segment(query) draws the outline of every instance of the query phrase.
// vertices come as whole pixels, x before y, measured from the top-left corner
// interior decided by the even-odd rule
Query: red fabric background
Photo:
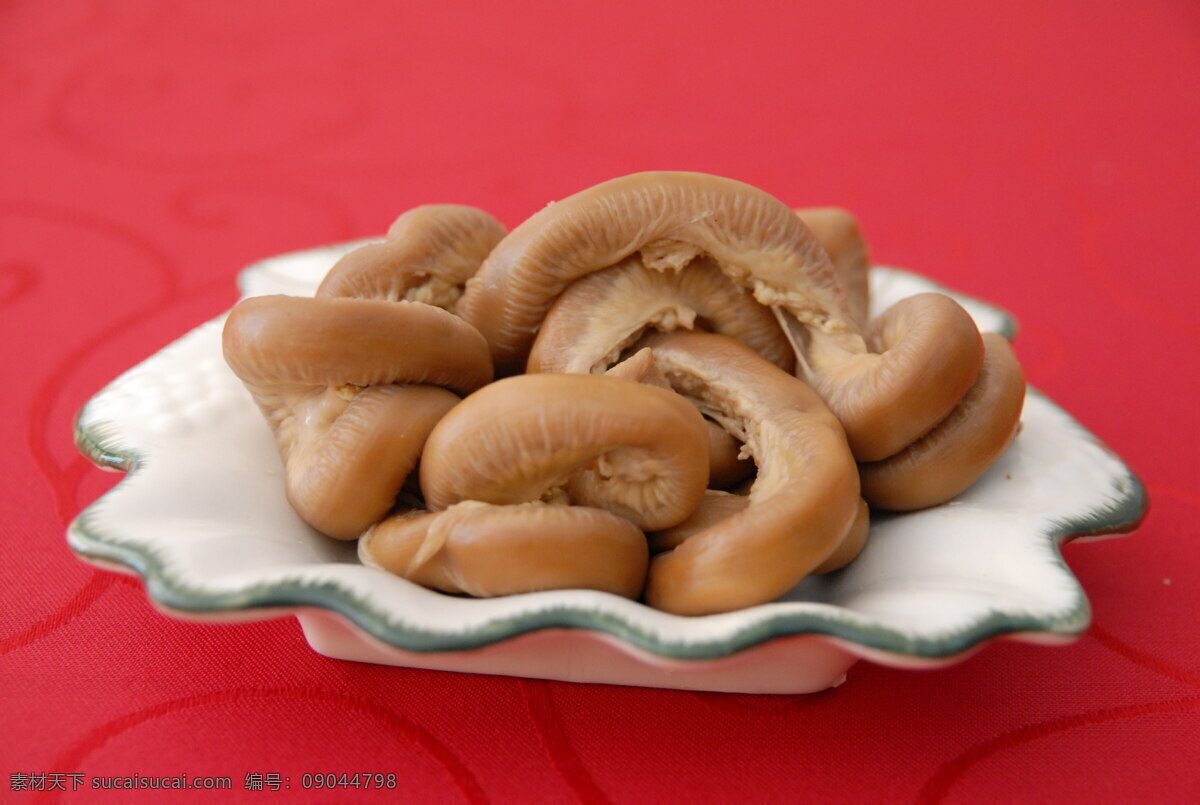
[[[238,799],[275,802],[288,794],[240,791],[246,772],[291,776],[318,771],[393,771],[410,801],[481,802],[819,801],[823,802],[1200,801],[1200,604],[1198,419],[1200,271],[1200,8],[1193,1],[1036,3],[652,3],[137,2],[133,0],[11,0],[0,5],[0,364],[4,369],[0,475],[0,799],[20,802],[45,796],[10,791],[13,773],[231,775]],[[288,250],[380,232],[405,208],[432,200],[478,204],[512,226],[548,201],[609,177],[650,168],[705,170],[754,183],[795,205],[841,204],[859,213],[879,261],[911,268],[1011,309],[1023,325],[1017,345],[1030,379],[1123,455],[1148,483],[1154,510],[1137,536],[1065,550],[1094,603],[1095,627],[1072,647],[1048,649],[1002,642],[949,669],[913,673],[859,663],[842,688],[807,697],[717,695],[468,676],[347,664],[312,654],[293,620],[221,626],[182,623],[157,614],[137,581],[94,570],[75,559],[64,544],[64,524],[115,481],[74,453],[71,416],[106,381],[235,301],[234,273],[247,262]],[[353,790],[317,801],[362,801]]]

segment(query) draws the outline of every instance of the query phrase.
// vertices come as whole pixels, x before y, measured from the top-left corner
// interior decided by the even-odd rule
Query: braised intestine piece
[[[984,353],[983,365],[974,383],[949,415],[932,430],[896,454],[877,462],[863,464],[860,468],[865,498],[875,506],[892,510],[912,510],[929,507],[953,498],[973,485],[1003,453],[1017,433],[1026,389],[1024,375],[1010,344],[1000,334],[988,333],[983,335]]]
[[[653,350],[656,363],[673,388],[742,439],[759,468],[745,508],[686,537],[677,546],[651,559],[645,596],[650,605],[676,614],[697,615],[724,612],[775,600],[830,558],[850,533],[859,514],[860,492],[858,473],[840,424],[812,389],[736,341],[715,334],[679,332],[648,337],[645,343]]]
[[[982,340],[974,321],[957,302],[940,293],[922,293],[899,301],[870,323],[864,336],[872,351],[850,354],[840,348],[835,340],[818,333],[809,333],[806,355],[811,372],[810,383],[838,416],[846,430],[850,445],[858,461],[875,461],[897,453],[944,420],[974,382],[983,360]]]
[[[399,216],[389,228],[384,241],[361,246],[342,257],[327,274],[315,293],[317,297],[344,297],[423,302],[454,312],[465,283],[478,269],[481,263],[505,235],[505,228],[489,214],[476,208],[460,205],[424,205],[412,209]]]
[[[550,374],[518,376],[495,382],[465,400],[435,428],[427,444],[420,471],[421,486],[428,508],[436,511],[466,499],[505,504],[556,498],[563,491],[572,503],[610,510],[642,528],[663,528],[681,521],[696,507],[708,478],[705,424],[699,412],[676,393],[616,377]]]
[[[648,550],[641,529],[667,527],[687,518],[701,499],[708,476],[704,423],[697,409],[672,391],[614,376],[548,374],[513,377],[493,383],[463,401],[435,427],[428,440],[420,467],[421,487],[430,513],[393,516],[371,530],[359,545],[364,561],[444,591],[488,595],[570,587],[600,589],[632,597],[641,592]]]
[[[721,333],[743,342],[789,373],[795,368],[795,354],[774,316],[745,289],[732,282],[711,259],[698,258],[680,270],[650,269],[638,254],[612,267],[598,270],[571,283],[555,301],[540,324],[525,370],[529,372],[603,372],[619,360],[622,353],[649,330],[665,331],[697,329]]]
[[[616,265],[636,254],[648,269],[667,272],[685,270],[697,257],[706,256],[733,282],[750,291],[762,305],[784,307],[800,322],[834,333],[855,332],[834,267],[822,247],[790,208],[761,190],[733,180],[696,173],[651,172],[631,175],[605,182],[548,206],[508,233],[468,283],[458,311],[486,335],[501,375],[522,371],[538,329],[554,301],[573,282],[597,270]]]
[[[647,561],[647,546],[643,532],[627,520],[602,509],[532,502],[505,506],[465,500],[435,514],[417,511],[390,516],[367,531],[359,541],[358,554],[364,564],[390,572],[426,587],[448,593],[486,597],[562,589],[592,589],[631,598],[639,597],[644,584]]]
[[[288,500],[304,520],[328,536],[350,540],[387,514],[418,460],[425,440],[435,423],[466,394],[493,379],[487,344],[471,326],[440,308],[452,308],[464,284],[505,232],[501,225],[481,210],[455,205],[431,205],[412,209],[396,219],[383,243],[365,245],[345,255],[327,274],[313,299],[272,295],[243,300],[231,312],[222,335],[226,362],[244,382],[273,429],[286,470]]]
[[[980,335],[964,308],[943,294],[926,293],[903,299],[869,322],[869,258],[866,244],[855,217],[837,207],[795,210],[825,247],[846,289],[851,310],[863,328],[870,356],[847,355],[838,338],[807,331],[802,365],[811,381],[843,422],[861,470],[865,500],[875,507],[893,510],[914,510],[944,503],[969,488],[998,458],[1017,431],[1025,390],[1023,374],[1010,346],[997,334]],[[919,405],[879,406],[879,399],[920,401]]]
[[[222,333],[225,360],[246,386],[272,428],[286,469],[288,501],[306,522],[331,537],[350,541],[387,514],[405,480],[415,466],[431,427],[465,394],[491,381],[492,369],[486,342],[470,325],[442,309],[418,303],[357,299],[321,299],[266,295],[243,300],[231,311]],[[425,344],[420,350],[410,348],[415,341]]]

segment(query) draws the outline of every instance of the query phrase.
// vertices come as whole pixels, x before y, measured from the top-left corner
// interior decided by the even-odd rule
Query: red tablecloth
[[[977,4],[909,3],[284,3],[13,0],[0,7],[0,356],[4,370],[0,538],[0,801],[87,800],[93,775],[229,775],[235,800],[274,801],[296,794],[303,772],[391,772],[408,801],[1200,801],[1200,563],[1199,364],[1200,240],[1200,8],[1192,1]],[[268,254],[381,232],[400,211],[431,200],[477,204],[512,226],[545,203],[607,178],[649,168],[702,170],[754,183],[794,205],[841,204],[859,214],[879,262],[909,267],[1014,311],[1022,326],[1016,345],[1030,379],[1127,459],[1148,485],[1154,510],[1135,537],[1067,547],[1065,556],[1091,597],[1095,625],[1077,644],[1055,649],[1000,642],[952,668],[918,673],[858,663],[840,689],[796,697],[703,694],[487,677],[341,663],[312,653],[293,619],[225,626],[184,623],[156,613],[138,581],[90,568],[67,550],[64,524],[114,483],[73,450],[72,414],[109,379],[235,301],[234,273]],[[312,800],[361,801],[362,790],[309,796]]]

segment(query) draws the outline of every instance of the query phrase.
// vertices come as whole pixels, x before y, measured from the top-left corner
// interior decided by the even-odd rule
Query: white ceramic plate
[[[1128,532],[1145,512],[1144,488],[1123,462],[1046,397],[1030,389],[1020,434],[1003,458],[972,489],[945,505],[916,513],[874,518],[868,547],[852,565],[836,574],[808,579],[777,602],[732,613],[692,618],[669,615],[608,594],[575,589],[476,601],[432,592],[358,562],[353,545],[326,539],[299,520],[284,499],[282,468],[266,422],[221,358],[221,318],[208,322],[122,375],[87,403],[77,419],[76,443],[97,465],[129,472],[123,481],[80,515],[67,532],[70,545],[86,561],[139,574],[156,606],[190,619],[251,619],[296,614],[313,649],[332,657],[387,664],[580,681],[743,692],[809,692],[837,684],[857,658],[906,667],[947,664],[1000,635],[1038,642],[1066,642],[1084,631],[1091,617],[1086,597],[1059,554],[1065,539]],[[271,258],[242,272],[244,294],[311,294],[328,268],[357,242]],[[878,267],[871,273],[876,312],[915,292],[943,289],[912,273]],[[993,307],[955,294],[983,329],[1015,334],[1012,318]]]

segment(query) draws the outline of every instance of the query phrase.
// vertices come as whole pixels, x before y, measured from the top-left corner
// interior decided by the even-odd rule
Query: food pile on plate
[[[242,300],[224,327],[224,357],[252,394],[276,436],[286,471],[288,500],[305,521],[331,538],[358,541],[362,561],[445,593],[492,596],[551,589],[588,588],[636,598],[664,611],[688,616],[724,612],[772,601],[809,574],[833,571],[852,561],[868,540],[870,509],[906,511],[942,504],[972,485],[1003,452],[1017,431],[1025,390],[1022,370],[1004,337],[979,332],[969,314],[950,297],[932,292],[912,296],[868,320],[868,254],[855,220],[841,209],[793,210],[767,193],[736,181],[702,174],[653,172],[614,179],[547,206],[510,232],[480,209],[450,205],[422,206],[401,215],[381,242],[357,248],[333,266],[313,297],[263,296]]]

